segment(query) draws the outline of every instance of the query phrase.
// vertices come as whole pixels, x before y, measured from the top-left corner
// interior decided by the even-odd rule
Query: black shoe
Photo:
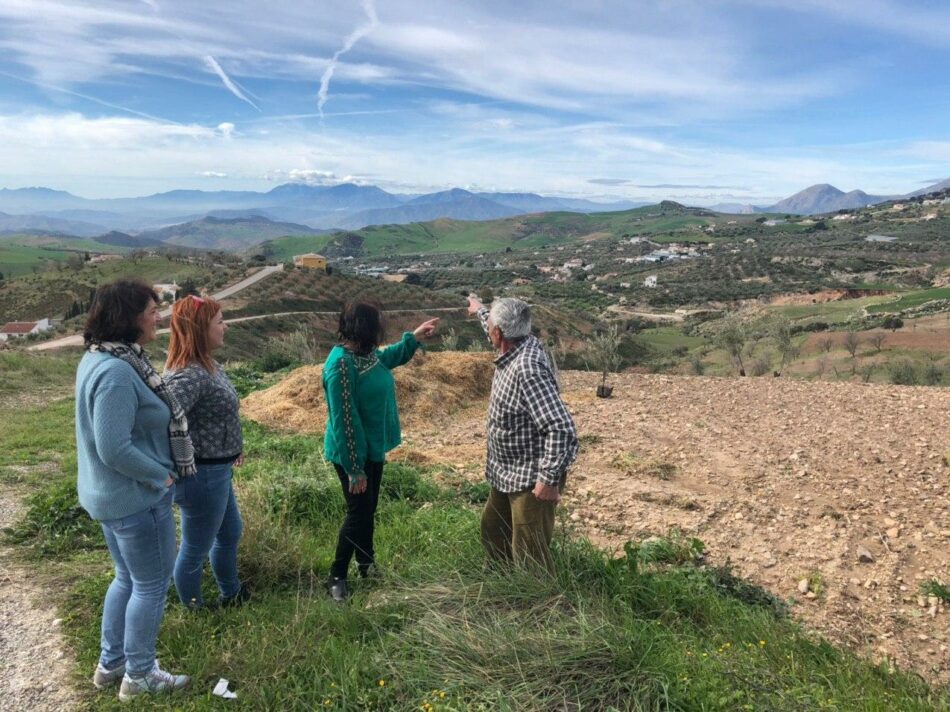
[[[242,583],[238,592],[238,593],[230,597],[219,596],[218,601],[221,608],[239,607],[250,600],[251,594],[246,584]]]
[[[346,579],[333,577],[328,582],[327,586],[330,597],[336,602],[341,603],[345,602],[349,594]]]

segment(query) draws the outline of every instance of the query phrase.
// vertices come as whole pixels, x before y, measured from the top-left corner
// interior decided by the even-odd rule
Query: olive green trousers
[[[556,502],[538,500],[531,491],[508,493],[503,493],[492,487],[481,518],[481,539],[490,561],[499,564],[514,564],[537,569],[553,575],[555,571],[550,546],[554,531]]]

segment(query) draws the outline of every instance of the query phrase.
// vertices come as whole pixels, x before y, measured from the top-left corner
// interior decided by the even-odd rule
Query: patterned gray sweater
[[[222,368],[216,362],[214,374],[210,373],[200,365],[192,364],[183,369],[165,371],[164,378],[169,388],[179,400],[187,416],[189,433],[193,443],[197,462],[235,459],[243,450],[243,441],[239,410],[240,403],[238,395]]]

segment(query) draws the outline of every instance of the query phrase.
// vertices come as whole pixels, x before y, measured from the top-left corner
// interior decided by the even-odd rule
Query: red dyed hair
[[[166,369],[181,369],[193,363],[199,364],[212,373],[215,367],[208,341],[208,333],[212,319],[221,309],[220,304],[212,298],[189,295],[176,302],[172,309],[170,328],[171,332],[168,356],[165,365]]]

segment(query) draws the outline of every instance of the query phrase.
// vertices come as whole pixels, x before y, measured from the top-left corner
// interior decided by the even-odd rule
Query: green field
[[[919,306],[929,301],[950,299],[950,287],[937,288],[915,291],[900,295],[898,299],[892,299],[869,306],[868,311],[872,313],[891,312],[897,312]]]
[[[89,239],[78,239],[25,235],[13,236],[0,236],[0,271],[7,279],[37,271],[45,270],[50,263],[66,263],[70,258],[87,252],[91,254],[123,254],[128,248],[116,247],[102,244]]]

